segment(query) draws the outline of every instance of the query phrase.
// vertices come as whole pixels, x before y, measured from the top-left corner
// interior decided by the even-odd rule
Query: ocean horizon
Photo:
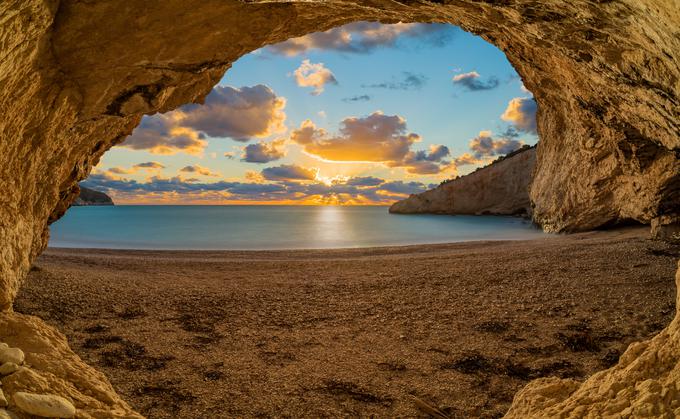
[[[64,217],[51,225],[50,247],[158,250],[267,250],[353,248],[458,242],[485,240],[515,240],[536,238],[546,235],[528,220],[516,217],[494,216],[435,215],[425,214],[412,215],[390,214],[387,206],[242,205],[117,205],[113,206],[86,206],[70,208]]]

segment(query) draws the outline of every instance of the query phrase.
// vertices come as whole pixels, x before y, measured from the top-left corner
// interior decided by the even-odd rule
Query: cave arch
[[[5,185],[0,208],[0,310],[7,312],[32,262],[48,244],[48,224],[61,216],[78,192],[77,182],[85,178],[104,152],[130,134],[144,114],[168,111],[188,102],[200,102],[234,61],[255,48],[355,21],[450,23],[478,35],[502,49],[540,105],[537,120],[541,142],[531,190],[535,221],[550,231],[574,231],[590,229],[623,218],[659,226],[678,222],[680,211],[680,70],[676,64],[680,58],[680,11],[675,0],[578,0],[568,3],[539,3],[533,0],[313,0],[147,1],[142,4],[116,0],[85,2],[70,0],[9,0],[0,4],[0,149],[0,177]],[[658,345],[677,345],[677,324],[657,340]],[[656,344],[636,348],[630,359]]]

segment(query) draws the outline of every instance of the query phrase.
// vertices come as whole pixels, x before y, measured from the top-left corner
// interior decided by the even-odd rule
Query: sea
[[[491,240],[515,240],[536,238],[546,236],[529,221],[521,218],[496,216],[405,215],[389,213],[387,206],[286,206],[282,205],[170,206],[117,205],[113,206],[83,206],[70,208],[63,218],[52,224],[49,247],[88,248],[180,250],[253,250],[350,248]]]

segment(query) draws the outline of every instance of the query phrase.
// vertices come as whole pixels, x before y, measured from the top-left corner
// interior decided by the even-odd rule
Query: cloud
[[[377,111],[364,118],[349,117],[344,119],[340,124],[340,135],[334,137],[329,135],[324,129],[318,128],[309,120],[304,121],[299,129],[292,131],[291,140],[301,145],[306,152],[330,161],[361,161],[380,162],[400,160],[404,157],[413,143],[421,140],[417,134],[406,132],[406,121],[398,115],[389,116]]]
[[[129,168],[119,167],[112,167],[101,172],[106,173],[109,175],[129,175],[137,173],[141,170],[152,171],[159,170],[165,168],[165,166],[158,162],[153,161],[149,162],[145,162],[136,164]]]
[[[106,170],[110,173],[119,175],[128,174],[132,174],[136,172],[136,170],[132,169],[127,169],[120,167],[113,167]]]
[[[368,101],[372,98],[368,95],[357,95],[359,96],[354,96],[341,99],[345,102],[353,102]]]
[[[345,118],[340,124],[339,135],[332,135],[322,128],[317,128],[311,120],[304,121],[298,129],[292,131],[290,138],[292,142],[299,144],[307,153],[329,161],[368,162],[382,163],[389,167],[404,167],[409,173],[420,174],[436,174],[445,169],[449,162],[443,159],[449,155],[449,150],[444,146],[432,146],[429,151],[411,151],[411,145],[422,140],[418,134],[408,132],[405,118],[397,115],[387,115],[377,111],[363,118],[351,117]]]
[[[496,140],[492,135],[491,131],[480,131],[479,135],[471,140],[469,144],[470,149],[475,157],[479,159],[495,156],[504,155],[516,150],[522,146],[525,142],[507,137],[498,137]]]
[[[235,88],[230,86],[218,86],[206,97],[204,105],[194,104],[186,105],[180,109],[184,115],[181,121],[182,125],[204,133],[211,137],[226,137],[245,142],[252,138],[264,138],[277,133],[285,132],[286,128],[284,124],[286,117],[285,110],[286,98],[278,97],[272,89],[267,86],[260,84],[250,87]]]
[[[403,194],[405,195],[423,192],[428,188],[421,182],[416,182],[390,181],[392,182],[387,182],[381,185],[380,189],[385,191],[392,192],[398,194]]]
[[[225,152],[224,155],[227,159],[232,159],[234,158],[236,154],[233,152]]]
[[[401,161],[387,163],[391,167],[404,167],[408,173],[415,174],[437,174],[446,169],[449,162],[444,159],[451,155],[449,148],[443,145],[431,145],[428,151],[421,150],[416,152],[410,151]]]
[[[484,163],[485,161],[469,153],[465,153],[453,159],[453,165],[457,167],[461,166],[470,165],[476,165]]]
[[[351,186],[357,186],[361,187],[370,186],[376,186],[385,183],[385,180],[371,176],[364,177],[354,177],[346,180],[345,184]]]
[[[160,169],[164,169],[165,167],[164,165],[158,162],[154,161],[149,161],[151,162],[147,162],[139,163],[133,166],[133,168],[145,169],[152,170]]]
[[[193,155],[201,155],[207,145],[206,137],[227,137],[239,141],[247,141],[251,138],[264,138],[277,133],[282,133],[286,131],[285,121],[286,115],[284,111],[286,102],[285,98],[279,97],[266,85],[257,85],[252,87],[235,88],[228,86],[216,86],[206,98],[204,104],[189,104],[169,113],[143,117],[141,123],[120,146],[136,150],[145,150],[153,154],[170,155],[182,152]]]
[[[152,116],[145,116],[138,127],[137,126],[133,132],[120,146],[136,150],[145,150],[153,154],[166,155],[173,155],[181,152],[192,155],[200,155],[208,144],[205,140],[205,135],[190,128],[179,125],[179,121],[181,117],[181,113],[175,111],[165,114],[159,114]]]
[[[312,95],[318,95],[322,93],[326,84],[338,84],[337,80],[331,70],[325,67],[323,63],[312,63],[306,58],[294,72],[295,79],[299,87],[313,87]]]
[[[453,83],[466,89],[470,91],[475,91],[490,90],[495,88],[499,86],[500,82],[496,77],[492,77],[484,81],[480,80],[480,75],[476,71],[472,71],[467,73],[459,74],[453,77]]]
[[[533,98],[524,98],[518,97],[510,100],[504,113],[501,115],[501,119],[508,122],[511,122],[516,129],[523,132],[537,134],[536,121],[537,104]]]
[[[450,39],[454,29],[449,25],[443,24],[424,24],[410,23],[382,24],[378,22],[355,22],[323,32],[317,32],[266,47],[267,51],[276,54],[290,56],[295,56],[303,54],[315,49],[329,51],[337,51],[349,53],[368,53],[376,49],[386,47],[394,47],[398,45],[401,37],[420,38],[425,43],[435,46],[440,46]]]
[[[269,143],[261,142],[247,145],[243,149],[242,161],[252,163],[266,163],[280,159],[286,155],[284,147],[286,140],[280,139]]]
[[[394,80],[377,84],[366,85],[362,85],[362,87],[367,88],[380,88],[394,90],[419,90],[425,85],[427,81],[427,77],[421,74],[417,74],[409,72],[403,72],[403,78],[400,80]]]
[[[195,164],[197,165],[192,165],[186,166],[180,169],[180,172],[185,173],[194,173],[205,176],[214,177],[218,177],[221,175],[217,172],[213,172],[208,168]]]
[[[81,185],[102,191],[128,202],[150,202],[156,200],[160,202],[176,202],[220,200],[247,201],[291,201],[325,203],[390,203],[411,194],[425,191],[429,186],[419,182],[387,181],[369,176],[337,180],[329,184],[311,180],[297,181],[288,179],[278,180],[273,183],[264,183],[266,180],[260,176],[255,181],[245,182],[233,182],[219,181],[206,183],[194,178],[186,179],[179,177],[165,178],[157,176],[148,179],[144,182],[126,179],[117,179],[102,173],[93,173]]]
[[[272,167],[263,169],[261,173],[264,179],[272,181],[297,180],[314,180],[317,176],[318,170],[305,168],[297,165],[279,165],[281,166]]]

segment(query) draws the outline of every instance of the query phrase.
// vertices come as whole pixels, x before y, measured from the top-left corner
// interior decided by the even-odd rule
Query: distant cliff
[[[531,204],[529,196],[529,188],[536,159],[536,148],[532,147],[513,152],[504,158],[465,176],[446,182],[435,188],[422,193],[413,195],[392,205],[389,210],[392,213],[418,213],[492,215],[529,215],[531,211]]]
[[[72,204],[72,206],[81,206],[104,205],[114,205],[113,200],[109,196],[104,193],[80,186],[80,193],[79,195]]]

